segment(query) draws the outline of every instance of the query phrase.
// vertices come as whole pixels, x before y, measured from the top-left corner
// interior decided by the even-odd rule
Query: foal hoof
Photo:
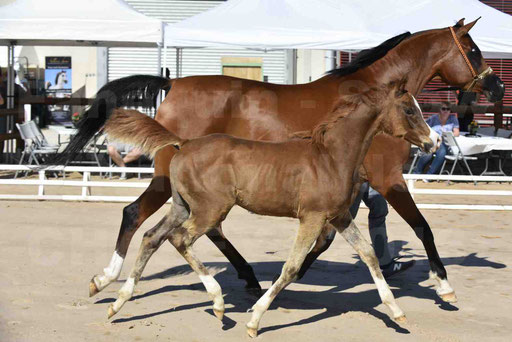
[[[110,304],[109,308],[108,309],[108,319],[109,319],[117,313],[114,309],[113,304]]]
[[[224,310],[221,310],[213,309],[213,311],[216,317],[221,321],[223,320],[224,312]]]
[[[89,287],[89,297],[91,297],[95,295],[100,292],[95,283],[94,280],[95,277],[93,277],[90,282]]]
[[[407,319],[405,315],[401,315],[403,316],[396,317],[395,320],[396,322],[401,323],[407,323]]]
[[[455,293],[456,292],[452,292],[445,294],[441,294],[440,297],[444,302],[451,303],[456,303],[458,301],[456,296]]]
[[[247,334],[252,338],[256,338],[258,333],[257,334],[257,329],[253,328],[251,328],[247,327]]]

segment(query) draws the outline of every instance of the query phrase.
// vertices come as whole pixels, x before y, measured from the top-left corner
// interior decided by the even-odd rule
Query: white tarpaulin
[[[482,16],[481,21],[471,30],[471,35],[482,51],[502,56],[512,55],[512,16],[505,14],[486,5],[477,0],[405,0],[317,0],[313,1],[293,0],[231,0],[213,9],[173,25],[166,26],[165,41],[166,46],[181,47],[242,47],[260,49],[317,49],[358,50],[374,46],[386,39],[406,31],[415,32],[429,29],[446,27],[465,17],[466,23]]]
[[[0,7],[0,45],[8,45],[12,40],[16,41],[16,45],[60,45],[129,46],[155,46],[162,42],[163,26],[162,21],[147,17],[134,10],[121,0],[18,0],[12,3]]]

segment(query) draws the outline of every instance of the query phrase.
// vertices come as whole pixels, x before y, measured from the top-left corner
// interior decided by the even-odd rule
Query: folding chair
[[[417,161],[422,152],[421,151],[419,148],[419,147],[413,145],[412,147],[411,145],[411,149],[414,155],[413,160],[411,164],[409,169],[408,174],[411,174],[413,171]]]
[[[453,175],[454,170],[456,165],[459,160],[463,161],[470,175],[473,176],[473,174],[468,164],[467,160],[476,160],[479,158],[470,156],[465,156],[462,152],[452,132],[443,132],[443,141],[449,146],[451,153],[445,156],[445,160],[441,169],[440,174],[442,174],[446,165],[447,161],[452,161],[453,165],[449,174],[449,175]]]
[[[496,136],[499,137],[505,138],[507,139],[511,138],[512,132],[512,130],[500,129],[502,128],[498,129]]]
[[[17,127],[21,137],[25,143],[25,148],[21,156],[20,160],[19,165],[22,165],[27,154],[29,157],[27,165],[32,165],[33,161],[37,165],[41,165],[45,157],[58,151],[58,147],[46,146],[41,145],[39,138],[34,132],[34,129],[31,122],[26,122],[28,123],[20,124],[16,123],[16,127]],[[15,174],[14,178],[16,178],[19,172],[18,170]]]
[[[494,126],[490,126],[488,127],[478,127],[477,132],[478,134],[488,136],[494,136],[495,134],[495,130]]]
[[[46,138],[43,133],[34,121],[33,120],[28,122],[27,123],[28,127],[31,129],[36,141],[35,141],[38,147],[42,149],[56,149],[58,150],[60,146],[59,145],[55,145],[49,144]]]

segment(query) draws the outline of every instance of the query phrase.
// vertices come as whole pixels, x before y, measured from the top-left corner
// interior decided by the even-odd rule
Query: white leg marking
[[[222,295],[222,291],[220,286],[213,276],[209,275],[200,275],[199,277],[206,289],[206,290],[214,302],[213,309],[224,312],[224,303]]]
[[[114,303],[112,307],[115,313],[117,313],[128,300],[132,297],[134,290],[135,283],[135,279],[131,277],[129,277],[118,292],[119,294],[118,298]]]
[[[104,275],[94,277],[95,284],[100,291],[103,289],[113,281],[118,279],[123,265],[124,259],[120,256],[115,251],[107,268],[104,268]]]
[[[442,279],[435,273],[431,271],[430,276],[431,278],[436,280],[439,286],[436,290],[436,293],[441,296],[446,294],[453,293],[454,291],[447,279]]]
[[[270,295],[274,290],[276,285],[279,281],[279,278],[275,284],[270,287],[264,294],[253,306],[251,310],[253,311],[251,319],[246,325],[249,328],[257,330],[262,316],[266,311],[270,305],[272,300]]]
[[[396,318],[404,316],[404,313],[397,304],[393,295],[385,279],[376,277],[375,276],[374,280],[378,290],[380,296],[383,303],[389,307],[392,312],[394,318]]]

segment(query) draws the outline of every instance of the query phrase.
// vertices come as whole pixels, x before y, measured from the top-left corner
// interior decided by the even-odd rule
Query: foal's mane
[[[402,42],[402,41],[411,36],[411,32],[406,32],[389,39],[377,46],[369,49],[361,50],[355,58],[349,63],[339,68],[328,71],[327,74],[332,75],[339,77],[345,76],[353,73],[372,64],[383,57],[392,49]]]
[[[368,90],[361,93],[342,96],[337,103],[333,112],[322,122],[316,126],[310,131],[293,133],[295,137],[305,139],[311,138],[311,143],[323,144],[325,133],[331,129],[338,121],[348,116],[356,110],[360,105],[364,104],[368,106],[374,106],[374,103],[369,95],[379,89],[376,88],[371,88]]]

